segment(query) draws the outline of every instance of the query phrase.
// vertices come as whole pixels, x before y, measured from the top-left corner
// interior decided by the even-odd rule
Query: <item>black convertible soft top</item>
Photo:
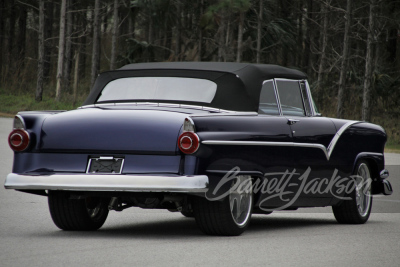
[[[110,81],[121,78],[132,77],[185,77],[207,79],[217,83],[217,92],[214,100],[210,103],[203,103],[200,105],[230,110],[245,111],[257,111],[263,81],[275,78],[281,78],[301,80],[308,78],[303,72],[275,65],[219,62],[162,62],[158,63],[147,63],[129,64],[117,70],[105,72],[99,75],[91,92],[83,105],[95,104],[102,90]],[[199,102],[165,101],[158,101],[163,102],[187,104],[199,105]],[[133,100],[136,102],[146,102],[146,100]]]

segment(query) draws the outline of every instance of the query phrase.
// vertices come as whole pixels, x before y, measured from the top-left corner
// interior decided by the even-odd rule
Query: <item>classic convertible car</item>
[[[188,217],[194,217],[200,229],[208,235],[240,235],[248,227],[252,213],[268,214],[276,210],[292,210],[303,207],[331,206],[338,223],[362,224],[368,220],[371,210],[373,194],[391,194],[392,190],[384,164],[385,131],[380,126],[365,122],[322,117],[316,109],[305,74],[299,71],[278,66],[232,63],[176,62],[132,64],[100,75],[83,106],[73,111],[44,111],[20,112],[15,116],[14,127],[9,136],[9,145],[15,151],[13,170],[7,177],[4,188],[47,196],[51,215],[55,225],[64,230],[96,230],[103,225],[110,210],[120,211],[132,207],[177,211]]]

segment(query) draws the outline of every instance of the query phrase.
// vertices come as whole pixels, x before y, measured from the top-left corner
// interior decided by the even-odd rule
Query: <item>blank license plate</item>
[[[90,158],[88,163],[87,172],[88,173],[93,173],[116,174],[120,174],[122,171],[123,164],[124,160],[123,158],[103,157],[98,157],[100,158]]]

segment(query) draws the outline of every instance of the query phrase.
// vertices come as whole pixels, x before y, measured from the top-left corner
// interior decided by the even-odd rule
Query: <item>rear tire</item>
[[[55,191],[49,191],[48,201],[50,213],[54,223],[57,227],[63,230],[82,231],[90,231],[99,229],[106,221],[109,211],[107,205],[109,201],[105,199],[93,197],[89,197],[85,199],[69,199],[69,195],[63,192]]]
[[[210,201],[205,198],[195,197],[192,201],[193,209],[196,222],[200,229],[206,234],[212,235],[235,236],[242,234],[247,228],[251,218],[253,203],[253,194],[251,188],[252,184],[250,176],[237,176],[238,180],[239,184],[246,183],[246,182],[250,183],[250,190],[241,190],[242,187],[238,187],[234,190],[231,190],[230,194],[221,201]]]
[[[367,180],[370,179],[370,172],[367,161],[359,161],[356,166],[355,173],[357,176],[355,181],[353,190],[346,196],[351,198],[351,200],[344,200],[340,205],[332,207],[333,212],[336,219],[339,223],[344,224],[363,224],[368,221],[371,212],[372,204],[371,183]]]

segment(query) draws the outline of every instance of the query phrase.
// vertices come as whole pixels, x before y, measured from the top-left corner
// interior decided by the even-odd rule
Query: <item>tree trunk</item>
[[[238,37],[238,42],[237,51],[236,62],[240,63],[242,59],[243,40],[243,36],[244,20],[244,12],[242,11],[241,10],[239,20]]]
[[[70,90],[71,73],[72,61],[72,33],[73,19],[71,7],[73,3],[72,4],[72,0],[67,0],[66,13],[66,35],[65,56],[65,60],[64,64],[63,77],[64,81],[63,88],[64,90],[69,92]]]
[[[261,50],[262,32],[263,13],[263,1],[265,0],[259,0],[259,11],[257,23],[257,47],[256,62],[258,65],[261,61]]]
[[[352,0],[347,0],[347,5],[345,19],[346,17],[343,45],[342,59],[340,72],[339,83],[338,93],[337,116],[339,118],[343,118],[344,110],[343,105],[344,99],[344,95],[346,84],[346,77],[348,65],[348,55],[350,44],[350,35],[352,15],[352,4],[353,6]]]
[[[110,69],[113,70],[115,69],[116,61],[117,48],[118,28],[119,20],[118,16],[119,0],[114,0],[114,7],[113,20],[112,37],[111,50]]]
[[[79,44],[75,52],[75,58],[74,75],[73,92],[73,105],[77,104],[76,103],[77,97],[78,84],[79,82],[79,77],[80,53],[80,47]]]
[[[86,68],[86,63],[87,55],[86,51],[89,46],[87,43],[88,36],[90,36],[89,31],[85,34],[82,34],[82,35],[79,42],[80,57],[79,68],[79,79],[82,80],[86,78],[87,69]],[[89,11],[84,10],[78,17],[78,24],[83,25],[90,25],[90,20],[88,19],[88,15]],[[88,9],[91,7],[87,6],[83,7]]]
[[[45,18],[44,25],[44,48],[45,46],[44,53],[43,74],[44,84],[47,84],[49,80],[50,75],[51,61],[51,56],[53,47],[51,39],[53,32],[53,28],[54,14],[54,5],[52,1],[47,1],[44,5],[44,20]]]
[[[220,23],[217,33],[218,39],[218,44],[217,42],[218,48],[218,59],[217,57],[218,62],[222,62],[223,60],[224,48],[225,44],[224,40],[225,32],[225,25],[226,21],[225,18],[225,14],[221,14]]]
[[[38,102],[42,101],[43,88],[44,80],[44,55],[45,51],[44,36],[45,29],[44,24],[45,26],[44,1],[46,0],[39,0],[39,18],[38,39],[38,62],[37,79],[37,83],[35,96],[35,100]]]
[[[373,78],[372,80],[373,72],[373,67],[374,57],[373,53],[374,49],[374,40],[375,18],[375,10],[376,0],[371,0],[370,4],[369,19],[368,33],[367,42],[367,48],[365,66],[365,73],[363,91],[362,119],[364,121],[370,121],[371,117],[371,93],[373,85]]]
[[[203,40],[203,31],[201,23],[201,20],[203,16],[204,10],[204,0],[199,0],[199,11],[198,28],[199,33],[198,38],[198,54],[197,61],[202,61]]]
[[[91,75],[91,88],[93,88],[93,86],[97,77],[99,71],[100,49],[100,17],[99,13],[100,9],[100,0],[95,0],[94,14],[93,23],[93,41],[92,54]]]
[[[310,73],[310,69],[311,65],[310,63],[311,49],[311,45],[313,37],[312,36],[312,31],[313,9],[313,2],[312,0],[308,0],[307,3],[307,11],[306,30],[303,53],[302,64],[302,68],[306,73]]]
[[[291,12],[292,14],[291,9],[290,0],[281,0],[277,2],[281,3],[280,4],[280,16],[285,19],[289,19]],[[280,64],[284,66],[288,66],[289,60],[288,56],[290,52],[284,45],[280,45],[281,49],[280,50],[281,62]]]
[[[0,88],[1,86],[3,81],[3,77],[4,77],[2,72],[3,60],[3,38],[4,40],[3,34],[0,34]],[[4,12],[5,6],[5,1],[1,1],[0,4],[0,33],[4,33],[5,16]]]
[[[303,40],[303,1],[299,1],[298,6],[298,16],[297,20],[298,28],[298,37],[297,42],[298,46],[296,59],[295,66],[300,66],[301,64],[302,56]]]
[[[180,60],[181,46],[181,36],[182,26],[181,19],[182,7],[182,3],[178,0],[176,4],[177,12],[176,25],[176,29],[175,48],[175,60],[179,61]]]
[[[328,41],[328,29],[329,15],[328,8],[326,3],[321,3],[322,6],[321,11],[323,18],[323,23],[321,33],[321,53],[319,65],[318,69],[317,90],[318,101],[320,106],[324,105],[323,104],[323,82],[325,74],[326,56],[326,49]]]
[[[8,32],[8,38],[5,38],[7,42],[6,57],[7,57],[6,66],[6,70],[7,68],[9,72],[12,67],[14,62],[13,61],[14,42],[15,30],[16,10],[15,4],[16,3],[12,2],[10,7],[10,12]]]
[[[128,38],[135,38],[135,25],[137,10],[137,8],[130,8],[128,15]]]
[[[27,16],[27,10],[25,6],[20,4],[19,9],[18,28],[17,49],[17,68],[16,70],[19,74],[24,66],[25,60],[25,52],[26,36]]]
[[[58,49],[59,49],[58,57],[57,78],[56,95],[55,99],[56,101],[60,101],[61,97],[61,92],[63,68],[64,59],[65,47],[65,31],[66,9],[66,0],[62,0],[61,2],[60,19],[60,26],[59,41],[59,45]]]

